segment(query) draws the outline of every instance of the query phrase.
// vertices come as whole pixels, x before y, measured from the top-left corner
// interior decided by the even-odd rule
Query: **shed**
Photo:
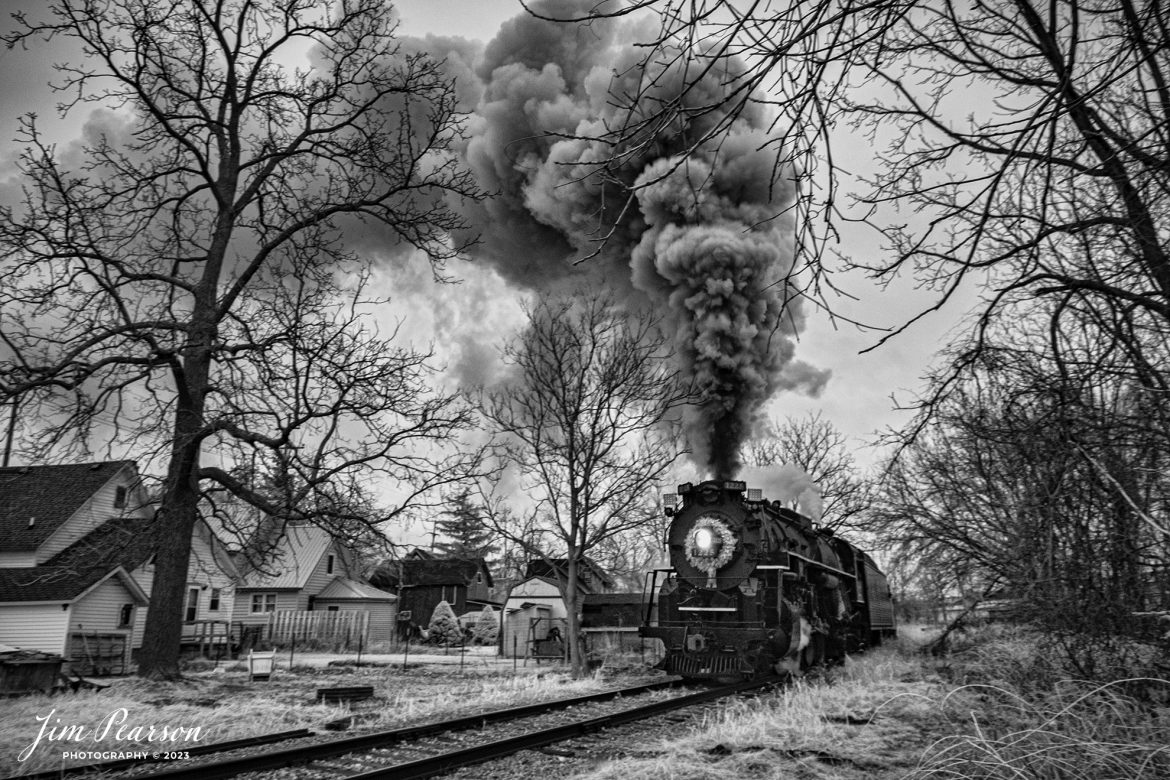
[[[0,641],[12,646],[65,656],[74,670],[86,673],[127,672],[129,667],[134,612],[147,604],[147,596],[122,566],[104,573],[99,570],[81,572],[61,567],[39,566],[14,569],[0,569]]]
[[[333,579],[314,599],[314,610],[339,611],[345,610],[364,611],[368,613],[368,642],[391,642],[394,638],[396,622],[398,597],[367,584],[339,576]]]
[[[568,616],[558,583],[549,577],[535,576],[522,581],[512,588],[505,602],[502,618],[501,643],[502,654],[510,657],[514,655],[528,656],[530,639],[544,639],[548,628],[563,622]],[[536,625],[536,636],[531,631],[532,625]]]
[[[33,650],[27,650],[0,644],[0,694],[17,694],[37,692],[49,693],[54,687],[65,659],[60,655]]]
[[[535,639],[544,639],[548,628],[556,624],[551,605],[532,602],[524,602],[509,610],[506,609],[502,618],[503,624],[501,634],[502,654],[507,657],[528,657],[531,653],[532,627],[536,626],[538,630],[544,628]]]

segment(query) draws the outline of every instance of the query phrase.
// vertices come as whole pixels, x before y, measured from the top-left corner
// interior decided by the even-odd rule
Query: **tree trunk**
[[[576,679],[580,679],[586,675],[587,669],[580,642],[581,632],[577,587],[578,577],[578,570],[575,550],[569,554],[567,565],[566,590],[564,597],[567,614],[566,618],[568,651],[572,676]]]
[[[154,522],[155,564],[150,601],[138,670],[140,676],[158,679],[174,679],[180,677],[179,662],[184,603],[187,590],[189,559],[199,497],[195,474],[198,467],[199,445],[197,441],[184,446],[176,444],[163,500]]]
[[[150,604],[138,669],[139,676],[160,679],[177,679],[180,675],[179,662],[184,602],[187,589],[190,553],[200,497],[199,474],[206,396],[210,381],[211,349],[217,329],[213,317],[214,287],[211,283],[218,275],[219,261],[209,264],[201,290],[197,292],[187,356],[181,372],[176,372],[177,401],[171,457],[161,505],[155,520],[155,565]]]

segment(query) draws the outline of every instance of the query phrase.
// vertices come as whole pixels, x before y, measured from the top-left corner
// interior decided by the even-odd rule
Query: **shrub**
[[[493,645],[497,642],[499,630],[499,618],[491,606],[485,606],[478,618],[473,629],[473,639],[476,643],[484,645]]]
[[[435,644],[449,645],[462,643],[463,635],[457,618],[450,604],[444,600],[439,602],[434,609],[428,628],[429,641]]]

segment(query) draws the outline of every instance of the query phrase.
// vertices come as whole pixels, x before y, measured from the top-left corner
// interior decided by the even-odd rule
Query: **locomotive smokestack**
[[[736,476],[740,450],[768,399],[780,388],[819,392],[829,375],[793,360],[794,338],[804,323],[798,299],[790,293],[795,247],[795,175],[793,169],[776,165],[767,129],[771,118],[755,103],[733,119],[712,110],[729,73],[713,70],[699,83],[674,65],[638,66],[642,52],[626,43],[642,37],[628,23],[610,20],[583,26],[545,22],[523,14],[504,24],[476,69],[483,86],[463,154],[485,188],[500,196],[467,208],[481,241],[477,251],[516,284],[544,288],[563,285],[581,274],[578,263],[594,270],[634,308],[654,306],[673,333],[681,371],[694,381],[702,399],[687,413],[686,432],[696,463],[720,479]],[[619,145],[606,130],[630,126],[639,114],[681,100],[683,109],[676,121]],[[591,3],[551,0],[536,5],[540,13],[557,19],[577,15]],[[720,132],[696,149],[694,141],[716,128]],[[638,95],[633,104],[612,97]]]

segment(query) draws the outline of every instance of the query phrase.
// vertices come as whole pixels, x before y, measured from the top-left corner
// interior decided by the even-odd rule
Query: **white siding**
[[[230,576],[222,570],[216,562],[208,536],[197,529],[192,541],[192,548],[188,576],[188,588],[197,587],[201,590],[198,605],[196,620],[212,620],[231,621],[234,603],[234,583]],[[211,592],[214,587],[220,589],[220,605],[217,611],[211,611]]]
[[[530,647],[530,626],[533,619],[550,617],[550,609],[548,605],[537,604],[524,609],[515,608],[511,612],[506,607],[502,618],[503,623],[501,632],[502,654],[507,657],[528,657]]]
[[[132,637],[132,628],[140,618],[137,607],[132,610],[130,629],[119,627],[122,605],[135,603],[133,597],[118,578],[114,576],[99,584],[74,603],[70,616],[69,633],[74,642],[72,646],[66,645],[66,657],[80,661],[88,659],[91,651],[96,655],[105,656],[109,647],[107,639],[110,635],[121,635],[128,638]],[[120,668],[124,671],[129,663],[131,646],[127,645],[118,645],[126,651],[120,663],[106,659],[102,664],[111,664],[114,669]],[[78,634],[84,636],[79,640],[75,639]]]
[[[37,563],[43,563],[75,542],[112,517],[149,516],[151,509],[145,505],[145,498],[137,482],[136,470],[127,465],[116,474],[92,496],[41,545],[37,552]],[[118,487],[129,488],[124,508],[115,507],[115,495]]]
[[[35,552],[0,552],[0,568],[14,568],[31,567],[36,566],[36,556]]]
[[[555,619],[567,617],[567,611],[557,586],[537,577],[520,583],[512,589],[504,606],[502,618],[502,654],[510,657],[513,652],[513,636],[516,640],[515,645],[517,653],[522,657],[527,655],[531,620],[538,617]],[[535,605],[526,609],[519,608],[527,602]],[[543,621],[546,628],[549,621]]]
[[[314,611],[326,610],[332,606],[342,610],[364,611],[368,613],[368,642],[393,641],[396,636],[396,628],[397,606],[396,602],[355,599],[319,599],[314,604]]]
[[[118,623],[122,607],[126,604],[133,604],[134,600],[130,593],[115,576],[106,580],[74,603],[69,623],[70,631],[107,633],[116,631],[122,628]]]
[[[342,555],[338,551],[335,544],[331,543],[320,557],[299,595],[297,609],[308,610],[316,606],[310,607],[309,598],[318,595],[337,576],[348,576],[348,570]],[[334,559],[333,572],[328,572],[328,562],[331,555]]]
[[[152,591],[154,568],[153,564],[147,564],[131,572],[131,576],[149,598]],[[131,647],[135,649],[141,648],[143,640],[143,635],[147,617],[148,607],[144,605],[137,609],[131,639]]]
[[[233,613],[233,621],[249,625],[268,624],[270,612],[251,613],[251,598],[254,593],[276,593],[276,610],[282,611],[289,610],[303,611],[308,608],[300,605],[302,601],[301,594],[296,591],[278,591],[259,589],[242,590],[237,588]]]
[[[212,620],[231,621],[235,602],[235,584],[229,575],[216,565],[210,542],[206,535],[196,531],[193,537],[187,584],[184,589],[184,611],[188,592],[191,587],[201,588],[196,620]],[[130,573],[149,599],[153,587],[154,565],[147,563]],[[148,607],[139,607],[132,634],[131,648],[141,649]],[[219,612],[210,611],[210,597],[212,587],[221,588]]]
[[[0,605],[0,643],[21,648],[65,655],[67,631],[70,622],[71,610],[62,608],[60,603],[36,604]]]

